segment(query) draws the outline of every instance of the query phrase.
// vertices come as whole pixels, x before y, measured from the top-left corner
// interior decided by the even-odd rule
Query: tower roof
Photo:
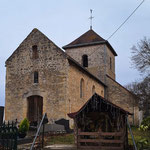
[[[117,54],[113,48],[109,43],[108,41],[104,39],[100,36],[94,31],[91,29],[85,33],[75,40],[67,45],[63,46],[63,49],[75,48],[78,47],[89,46],[93,45],[106,44],[110,49],[115,56],[117,56]]]

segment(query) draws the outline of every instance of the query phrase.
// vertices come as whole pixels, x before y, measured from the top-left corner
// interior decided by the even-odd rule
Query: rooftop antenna
[[[94,10],[90,9],[91,16],[89,17],[90,21],[90,29],[92,29],[92,20],[94,17],[92,15],[92,11]]]

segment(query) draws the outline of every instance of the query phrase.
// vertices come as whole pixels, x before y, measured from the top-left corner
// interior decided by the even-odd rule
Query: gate
[[[0,150],[17,150],[17,142],[18,130],[16,126],[16,122],[13,122],[13,120],[10,124],[9,122],[9,120],[7,124],[4,122],[0,127]]]

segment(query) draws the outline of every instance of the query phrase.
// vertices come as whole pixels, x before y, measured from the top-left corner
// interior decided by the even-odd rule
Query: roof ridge
[[[99,100],[102,100],[109,104],[110,105],[111,105],[116,108],[121,110],[121,111],[126,113],[127,114],[131,115],[133,114],[128,111],[117,105],[113,103],[107,99],[103,97],[96,93],[94,93],[84,104],[80,107],[78,111],[66,114],[71,118],[73,118],[81,112],[92,99],[93,101],[93,97],[97,96],[101,99]]]
[[[91,43],[95,42],[106,41],[105,39],[104,39],[93,30],[91,29],[89,30],[80,36],[76,39],[70,43],[62,47],[65,49],[67,47],[72,45],[72,46],[80,44]]]

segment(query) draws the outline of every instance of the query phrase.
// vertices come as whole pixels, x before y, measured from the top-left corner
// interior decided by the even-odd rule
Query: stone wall
[[[82,57],[84,54],[88,55],[88,65],[87,69],[93,74],[99,78],[99,79],[105,83],[105,74],[109,74],[114,80],[115,78],[115,58],[111,51],[110,50],[105,44],[101,44],[101,45],[88,46],[73,48],[66,49],[66,53],[76,60],[76,61],[82,65]],[[111,71],[109,68],[110,64],[110,56],[112,59],[112,67]]]
[[[115,56],[114,55],[106,45],[106,53],[107,51],[106,62],[107,62],[106,65],[107,66],[106,69],[106,74],[110,76],[111,78],[115,80],[116,76],[115,78]],[[110,69],[110,57],[111,59],[111,64],[112,64]]]
[[[27,97],[34,95],[38,95],[43,97],[43,112],[47,112],[49,118],[53,119],[62,118],[66,117],[66,96],[68,64],[67,60],[63,52],[52,42],[44,35],[36,29],[34,29],[13,54],[6,62],[6,89],[5,112],[5,116],[6,120],[12,120],[16,119],[20,120],[27,116]],[[32,59],[32,46],[37,44],[39,57],[38,59]],[[38,71],[39,75],[39,83],[34,83],[34,71]]]
[[[108,76],[107,77],[107,86],[108,84],[107,93],[107,99],[111,101],[113,103],[119,106],[125,110],[135,115],[131,116],[129,116],[130,120],[131,123],[137,125],[139,124],[138,119],[139,121],[138,117],[139,113],[138,104],[136,102],[136,97],[130,92],[125,88],[114,80]]]
[[[68,62],[67,55],[60,49],[51,41],[44,35],[35,28],[6,62],[6,85],[5,116],[6,120],[13,120],[17,118],[19,121],[26,117],[28,112],[28,105],[27,98],[31,96],[37,95],[43,97],[43,113],[47,113],[48,118],[50,122],[52,122],[61,118],[68,118],[67,115],[70,112],[77,111],[92,95],[92,86],[95,85],[95,91],[100,95],[104,96],[104,87],[94,79],[90,77],[84,72],[82,68],[73,65]],[[82,77],[85,82],[85,89],[84,98],[80,99],[80,81]],[[37,45],[38,52],[39,58],[35,59],[32,58],[32,45]],[[39,83],[34,83],[34,71],[37,71],[39,74]]]
[[[68,106],[67,110],[69,113],[78,111],[89,99],[93,94],[93,90],[92,92],[93,86],[95,87],[95,92],[103,97],[104,97],[104,86],[100,84],[100,83],[95,80],[79,69],[79,68],[72,64],[71,63],[69,68],[68,75],[68,81],[67,88],[68,86],[67,95],[68,99],[67,100],[67,106]],[[83,97],[80,97],[80,86],[81,78],[84,82],[83,91]],[[73,124],[73,120],[68,117],[67,119],[71,120],[70,121],[70,126],[71,128]]]
[[[68,81],[68,89],[67,91],[68,103],[70,103],[70,112],[75,112],[79,110],[87,101],[93,94],[93,90],[92,92],[93,85],[95,88],[95,92],[103,97],[104,97],[104,86],[97,82],[97,81],[90,77],[85,73],[80,70],[75,66],[72,63],[69,68]],[[83,91],[83,96],[81,99],[80,94],[80,86],[81,78],[84,82]]]

